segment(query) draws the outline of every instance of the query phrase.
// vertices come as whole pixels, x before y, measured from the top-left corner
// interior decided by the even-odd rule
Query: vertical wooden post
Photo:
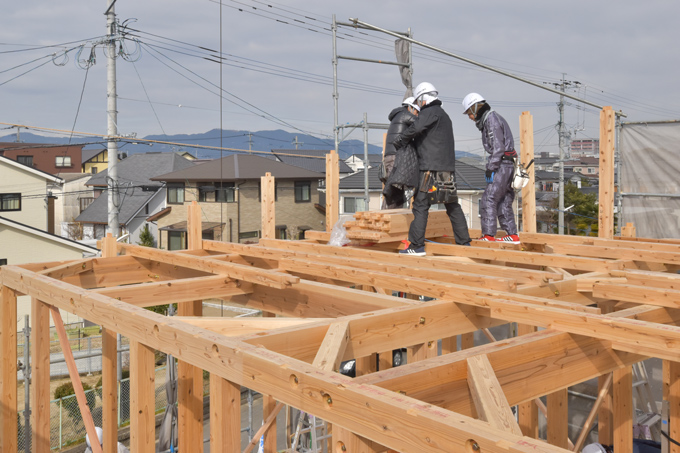
[[[216,375],[210,374],[210,451],[214,453],[228,453],[241,451],[241,400],[240,385],[235,384]]]
[[[329,154],[326,155],[326,231],[330,232],[337,221],[339,217],[339,163],[338,154],[332,149]]]
[[[669,411],[669,428],[668,433],[671,438],[676,439],[680,438],[680,362],[666,361],[663,362],[664,366],[664,381],[669,383],[664,388],[665,399],[668,401]],[[669,443],[670,446],[669,453],[680,453],[680,447],[672,443]]]
[[[104,433],[108,433],[104,437],[103,449],[104,453],[117,453],[118,411],[117,356],[117,333],[109,329],[102,328],[102,428]],[[102,241],[101,249],[103,258],[115,257],[117,254],[116,246],[117,242],[109,232]]]
[[[614,429],[613,438],[613,450],[618,453],[632,453],[633,449],[632,438],[633,440],[633,418],[632,395],[632,366],[627,366],[613,371],[613,425]]]
[[[49,361],[50,357],[50,328],[50,310],[48,305],[32,297],[31,302],[32,323],[31,328],[31,364],[32,368],[31,379],[31,416],[32,438],[32,450],[38,452],[49,452],[51,447],[50,442],[50,365]]]
[[[427,358],[436,357],[437,353],[437,341],[431,341],[426,343],[421,344],[410,347],[407,348],[407,363],[413,363],[427,359]]]
[[[261,177],[261,230],[263,238],[274,239],[276,230],[275,211],[275,178],[271,176],[271,172],[267,172],[265,176]]]
[[[551,444],[565,449],[569,448],[568,429],[568,394],[567,389],[562,389],[547,395],[547,410],[548,414],[547,433],[547,441]],[[632,436],[632,426],[631,428],[631,438]]]
[[[367,439],[357,435],[337,425],[334,425],[332,435],[333,442],[332,440],[333,447],[330,451],[334,452],[361,453],[374,453],[380,451],[384,451],[385,447],[378,446],[378,445]]]
[[[537,439],[538,437],[538,407],[534,401],[530,401],[523,403],[518,404],[518,422],[522,431],[525,436]],[[523,335],[537,331],[537,327],[529,325],[518,324],[517,329],[518,327],[517,335]]]
[[[530,181],[522,190],[522,231],[529,233],[536,233],[537,229],[536,224],[536,206],[535,183],[535,164],[529,168]],[[520,119],[520,161],[526,166],[534,157],[533,116],[528,112],[522,112]]]
[[[600,149],[599,160],[599,215],[598,236],[609,239],[613,238],[614,226],[614,163],[615,141],[615,116],[614,112],[610,106],[605,106],[600,113],[600,141],[599,145]]]
[[[355,369],[357,377],[367,374],[373,373],[377,371],[377,354],[371,354],[371,355],[355,359]]]
[[[598,421],[598,442],[604,445],[613,445],[613,425],[612,412],[613,406],[612,389],[610,388],[606,393],[599,408],[597,417]],[[598,308],[600,308],[602,314],[612,313],[613,309],[610,303],[598,303]],[[608,374],[598,377],[598,393],[602,391],[607,384]]]
[[[636,236],[636,228],[633,223],[628,222],[621,230],[621,235],[622,237],[635,238]]]
[[[475,346],[474,343],[474,332],[470,332],[470,333],[461,334],[461,350],[472,348]]]
[[[3,354],[0,358],[0,412],[0,453],[13,453],[18,451],[17,438],[18,433],[17,424],[17,339],[16,335],[17,323],[17,299],[16,292],[3,285],[0,290],[0,350]],[[25,440],[29,434],[25,433]]]
[[[131,416],[130,423],[130,450],[136,453],[154,453],[155,449],[155,381],[154,350],[137,341],[130,340],[130,412]]]
[[[180,451],[202,451],[203,447],[203,370],[179,359],[178,366],[178,442]],[[197,250],[202,248],[201,208],[194,200],[188,207],[187,229],[188,235],[188,250]],[[178,303],[178,316],[202,316],[202,300]]]

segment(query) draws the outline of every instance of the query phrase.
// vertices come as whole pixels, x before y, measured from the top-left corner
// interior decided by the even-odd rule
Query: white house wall
[[[32,173],[28,169],[24,170],[11,165],[0,165],[0,193],[21,193],[21,211],[1,211],[0,216],[45,231],[47,230],[47,206],[46,202],[47,184],[46,178]]]

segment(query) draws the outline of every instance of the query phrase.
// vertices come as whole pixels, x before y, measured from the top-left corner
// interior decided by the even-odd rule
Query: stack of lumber
[[[388,242],[399,241],[407,238],[410,224],[413,219],[413,215],[409,209],[395,209],[389,210],[358,212],[353,215],[355,220],[346,222],[344,226],[347,231],[347,238],[354,240],[362,240],[376,242]],[[439,237],[452,234],[451,224],[446,211],[430,211],[425,237]]]

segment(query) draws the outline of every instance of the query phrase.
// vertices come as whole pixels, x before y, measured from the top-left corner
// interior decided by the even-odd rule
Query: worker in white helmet
[[[103,443],[103,430],[99,427],[95,427],[96,434],[97,434],[98,442],[101,446]],[[122,444],[118,441],[117,448],[117,453],[130,453],[130,451]],[[93,452],[89,435],[86,435],[86,443],[87,447],[84,453],[91,453]]]
[[[515,192],[511,185],[514,174],[517,155],[511,130],[507,122],[501,115],[494,111],[482,96],[477,93],[469,93],[463,100],[464,113],[474,122],[482,134],[482,141],[485,151],[490,155],[487,162],[485,175],[487,184],[480,203],[481,224],[482,234],[480,241],[498,241],[516,244],[520,243],[512,205],[515,197]],[[506,236],[496,239],[497,228],[497,220],[506,232]]]
[[[429,209],[432,204],[444,204],[451,223],[456,244],[469,246],[470,240],[466,218],[458,201],[455,185],[455,145],[451,119],[443,109],[436,89],[431,83],[423,82],[416,87],[413,95],[420,110],[417,120],[393,141],[394,147],[399,148],[409,143],[413,144],[416,150],[420,175],[419,183],[415,190],[412,208],[414,218],[410,225],[408,237],[409,245],[401,254],[420,256],[426,255],[424,245]]]
[[[416,119],[419,109],[415,102],[415,98],[411,96],[403,100],[401,106],[392,110],[388,116],[390,123],[387,131],[380,179],[385,185],[383,192],[384,197],[381,209],[401,209],[406,201],[406,190],[414,188],[417,183],[418,170],[416,160],[411,165],[406,155],[415,156],[415,151],[409,143],[405,148],[397,149],[392,142],[397,136],[408,128]],[[399,160],[401,165],[396,165]],[[397,172],[393,172],[396,168]]]

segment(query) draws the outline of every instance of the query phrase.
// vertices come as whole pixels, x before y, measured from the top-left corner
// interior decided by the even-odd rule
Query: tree
[[[147,222],[139,235],[140,241],[136,243],[141,246],[152,247],[156,247],[155,239],[149,228],[149,224]]]
[[[566,234],[575,235],[587,235],[597,231],[598,213],[597,196],[593,193],[584,193],[575,185],[571,183],[566,183],[564,193],[564,203],[565,207],[574,206],[570,210],[564,213],[565,220]],[[551,206],[553,210],[553,221],[556,225],[558,214],[558,204],[559,200],[557,198],[552,201]]]

